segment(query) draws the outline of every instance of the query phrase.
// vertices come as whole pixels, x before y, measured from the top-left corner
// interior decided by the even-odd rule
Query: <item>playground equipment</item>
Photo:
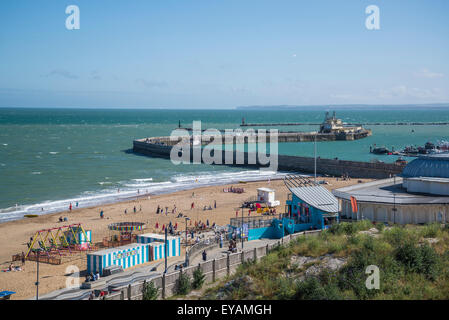
[[[25,258],[31,260],[36,260],[37,255],[43,258],[42,261],[52,263],[51,261],[61,261],[59,260],[50,258],[65,256],[74,252],[84,251],[93,249],[91,238],[91,230],[85,231],[80,223],[46,229],[37,231],[27,244],[28,248]]]
[[[114,235],[103,239],[103,245],[107,247],[113,247],[120,246],[131,243],[136,241],[136,235],[132,234],[135,232],[145,230],[145,223],[141,222],[119,222],[117,223],[113,223],[108,225],[108,229],[111,231],[118,231],[120,235]]]

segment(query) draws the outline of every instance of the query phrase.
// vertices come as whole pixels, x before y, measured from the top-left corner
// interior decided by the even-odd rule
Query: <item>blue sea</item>
[[[157,194],[203,186],[280,177],[282,173],[247,170],[225,166],[212,166],[203,164],[175,165],[168,160],[137,155],[126,151],[132,148],[132,140],[139,138],[168,135],[177,127],[180,119],[183,126],[191,127],[194,120],[202,120],[202,128],[237,129],[243,118],[248,122],[298,122],[319,123],[323,121],[326,108],[311,108],[290,110],[254,109],[211,110],[107,109],[65,109],[5,108],[0,110],[0,222],[19,219],[25,214],[44,214],[66,210],[69,204],[78,202],[80,207],[84,207],[123,200],[144,193]],[[374,144],[381,145],[397,150],[410,145],[424,145],[427,141],[436,142],[442,139],[449,140],[449,126],[370,126],[369,123],[382,122],[449,122],[449,108],[380,108],[367,107],[337,109],[337,117],[348,123],[368,123],[367,127],[373,130],[372,136],[361,140],[317,143],[317,155],[323,158],[334,158],[367,161],[378,159],[385,162],[393,162],[398,158],[394,156],[377,156],[369,153],[369,147]],[[314,156],[314,143],[279,143],[279,154]],[[317,125],[274,127],[281,130],[317,131]]]

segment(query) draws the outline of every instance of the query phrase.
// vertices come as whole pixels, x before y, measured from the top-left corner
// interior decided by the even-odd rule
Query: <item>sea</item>
[[[361,106],[340,108],[319,107],[299,108],[241,108],[225,110],[148,109],[0,108],[0,223],[23,218],[27,214],[45,214],[67,210],[71,202],[74,209],[92,206],[120,201],[147,194],[162,194],[205,186],[280,178],[284,172],[263,171],[227,166],[217,166],[202,164],[175,165],[169,160],[138,155],[131,152],[133,139],[170,135],[178,126],[180,120],[183,127],[192,127],[193,121],[201,121],[202,129],[238,129],[243,118],[248,123],[283,123],[287,122],[322,123],[326,111],[336,110],[337,117],[348,123],[366,123],[365,127],[372,129],[372,136],[354,141],[318,142],[316,146],[316,155],[322,158],[335,158],[351,160],[394,162],[398,156],[386,155],[375,155],[369,152],[370,146],[376,145],[399,150],[407,146],[422,146],[428,141],[436,143],[440,140],[449,140],[449,125],[368,125],[372,123],[387,122],[449,122],[449,107],[388,108],[381,106]],[[279,154],[314,156],[315,143],[296,143],[279,143]],[[270,127],[285,131],[318,131],[317,125]]]

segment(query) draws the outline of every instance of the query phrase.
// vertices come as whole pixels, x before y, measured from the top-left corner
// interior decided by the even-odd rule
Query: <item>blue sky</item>
[[[0,107],[130,107],[226,108],[244,105],[403,104],[449,102],[449,0],[388,0],[303,1],[233,0],[136,0],[128,1],[84,0],[80,1],[46,0],[2,0],[0,6]],[[365,25],[365,8],[372,3],[380,8],[380,30],[366,30]],[[73,3],[80,8],[80,30],[67,30],[65,8]]]

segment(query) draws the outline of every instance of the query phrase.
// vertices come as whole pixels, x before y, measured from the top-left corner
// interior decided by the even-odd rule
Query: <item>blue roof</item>
[[[449,153],[444,153],[440,154],[422,156],[412,161],[403,169],[402,176],[407,177],[428,177],[445,178],[449,178]]]

